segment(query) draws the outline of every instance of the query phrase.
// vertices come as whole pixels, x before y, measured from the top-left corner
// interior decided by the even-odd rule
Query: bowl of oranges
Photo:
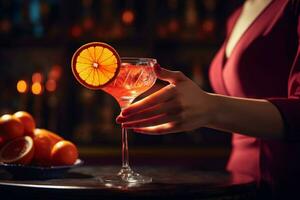
[[[27,112],[23,111],[19,111],[13,114],[5,114],[0,117],[0,167],[12,174],[14,178],[21,179],[37,179],[58,178],[65,174],[70,168],[82,165],[83,162],[78,158],[78,150],[76,145],[53,132],[49,130],[38,128],[36,128],[36,124],[34,118]]]

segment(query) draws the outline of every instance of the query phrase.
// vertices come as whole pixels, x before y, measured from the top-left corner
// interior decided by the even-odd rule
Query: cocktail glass
[[[122,110],[128,106],[133,102],[135,98],[149,89],[153,86],[156,80],[156,76],[153,67],[158,62],[154,59],[148,58],[138,58],[123,57],[121,60],[121,65],[120,70],[116,78],[112,81],[100,89],[112,95],[116,99],[120,106]],[[101,181],[105,183],[112,184],[134,183],[138,184],[151,182],[153,178],[140,175],[132,170],[129,164],[128,144],[128,140],[127,129],[122,128],[122,165],[121,169],[117,174],[109,176],[101,177]]]

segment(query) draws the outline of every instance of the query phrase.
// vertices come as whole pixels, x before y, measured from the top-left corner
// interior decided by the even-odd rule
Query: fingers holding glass
[[[181,107],[179,102],[175,99],[174,101],[173,99],[168,101],[167,101],[153,106],[149,108],[143,110],[139,112],[134,113],[130,115],[124,116],[121,115],[117,117],[116,121],[118,122],[116,123],[124,123],[141,120],[154,117],[158,115],[166,114],[170,115],[174,115],[179,113],[182,111],[182,107]]]
[[[176,90],[174,85],[171,84],[163,88],[149,96],[139,101],[134,103],[130,106],[129,107],[124,109],[121,113],[121,115],[125,116],[128,115],[138,112],[158,104],[162,102],[170,100],[174,95],[175,97]]]
[[[134,131],[142,134],[153,135],[161,135],[178,132],[182,132],[183,131],[180,127],[180,124],[179,124],[175,122],[169,122],[167,123],[155,126],[146,127],[140,128],[135,128],[133,129]]]
[[[177,122],[177,121],[181,121],[181,116],[179,115],[175,115],[161,114],[163,115],[158,115],[154,117],[149,118],[142,120],[125,123],[122,124],[122,127],[125,128],[130,129],[135,128],[146,127],[159,125],[174,121]]]

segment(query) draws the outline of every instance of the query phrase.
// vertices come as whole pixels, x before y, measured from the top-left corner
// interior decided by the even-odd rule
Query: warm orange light
[[[80,37],[82,33],[81,27],[77,25],[74,25],[71,30],[71,35],[74,37]]]
[[[179,29],[179,25],[177,20],[175,19],[173,19],[169,22],[168,27],[170,31],[170,32],[174,33],[178,31]]]
[[[11,115],[9,114],[5,114],[1,116],[1,120],[2,119],[5,121],[11,118]]]
[[[20,93],[26,93],[27,91],[28,86],[27,85],[26,81],[22,80],[19,80],[17,83],[17,91]]]
[[[9,32],[11,30],[12,26],[10,21],[5,19],[1,21],[0,22],[0,31],[7,32]]]
[[[84,29],[89,30],[93,28],[94,24],[93,20],[90,18],[86,18],[83,23],[83,25]]]
[[[145,130],[149,130],[150,131],[159,129],[163,128],[161,129],[166,129],[170,128],[174,126],[171,122],[163,124],[160,125],[152,126],[145,128]]]
[[[50,92],[54,92],[56,89],[56,81],[51,79],[47,81],[46,84],[46,90]]]
[[[62,71],[62,67],[59,65],[53,65],[52,68],[51,68],[49,73],[48,76],[49,79],[57,80],[61,77]]]
[[[163,38],[167,37],[167,31],[166,26],[162,25],[159,25],[157,28],[157,32],[159,36],[159,37]]]
[[[36,95],[40,95],[42,92],[42,87],[41,83],[37,82],[35,82],[34,84],[33,82],[31,89],[33,94]]]
[[[41,73],[37,72],[33,74],[32,77],[32,81],[33,83],[37,82],[41,83],[43,81],[43,77]]]
[[[208,19],[204,21],[202,25],[204,31],[208,33],[213,32],[215,27],[215,24],[213,20],[209,19]]]
[[[132,24],[135,18],[135,16],[132,10],[125,10],[122,15],[122,21],[126,24]]]

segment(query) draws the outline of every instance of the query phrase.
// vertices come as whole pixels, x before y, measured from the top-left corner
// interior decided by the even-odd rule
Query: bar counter
[[[10,199],[79,199],[203,199],[207,200],[226,199],[226,200],[233,199],[255,199],[256,193],[256,184],[252,178],[241,174],[231,174],[222,170],[212,171],[185,167],[167,166],[136,166],[132,168],[136,171],[153,178],[153,182],[149,184],[137,185],[134,184],[120,185],[103,184],[97,177],[104,176],[113,173],[117,173],[121,166],[83,166],[72,169],[62,177],[58,179],[38,180],[15,180],[9,174],[4,171],[0,170],[0,197],[4,196]]]

